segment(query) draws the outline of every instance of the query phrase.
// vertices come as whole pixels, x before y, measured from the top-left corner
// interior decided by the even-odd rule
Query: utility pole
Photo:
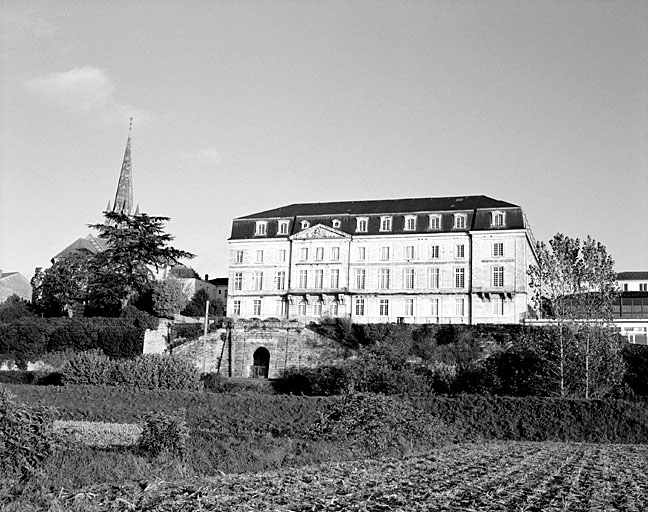
[[[209,307],[210,302],[206,300],[205,317],[204,325],[203,342],[203,356],[202,373],[204,374],[206,370],[206,341],[208,329]]]

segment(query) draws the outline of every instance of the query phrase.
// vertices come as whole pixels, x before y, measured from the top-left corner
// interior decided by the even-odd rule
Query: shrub
[[[106,385],[110,382],[112,370],[112,364],[110,359],[99,350],[92,350],[78,353],[65,364],[62,370],[62,381],[64,385]]]
[[[185,450],[187,441],[189,437],[189,430],[185,421],[186,412],[185,408],[173,413],[161,412],[148,412],[143,416],[142,433],[139,442],[139,448],[153,457],[165,452],[169,452],[178,455],[182,455]]]
[[[171,318],[182,310],[189,301],[183,291],[183,285],[176,278],[171,278],[164,281],[159,281],[154,283],[152,293],[152,303],[153,311],[157,316]]]
[[[431,448],[449,441],[451,430],[440,420],[413,406],[409,400],[403,397],[391,397],[369,393],[353,393],[336,402],[328,413],[322,414],[311,430],[310,435],[314,440],[347,441],[351,447],[373,456],[411,453],[412,451]]]
[[[15,396],[4,388],[0,388],[0,474],[8,478],[18,475],[21,480],[26,480],[40,469],[41,464],[53,451],[57,445],[56,438],[53,429],[53,424],[55,413],[53,409],[33,406],[20,403],[15,401]]]
[[[159,323],[159,319],[156,317],[131,305],[127,305],[121,312],[121,317],[127,319],[132,322],[133,326],[144,329],[157,330]]]

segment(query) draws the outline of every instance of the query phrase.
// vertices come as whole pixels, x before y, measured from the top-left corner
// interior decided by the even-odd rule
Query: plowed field
[[[230,475],[185,482],[152,482],[118,488],[92,488],[81,494],[62,496],[62,503],[80,505],[85,499],[89,508],[99,507],[103,510],[190,511],[200,510],[273,511],[344,511],[377,510],[438,511],[607,511],[641,512],[648,510],[648,445],[620,445],[510,442],[473,445],[457,445],[435,450],[426,455],[399,460],[393,459],[357,461],[256,474]]]

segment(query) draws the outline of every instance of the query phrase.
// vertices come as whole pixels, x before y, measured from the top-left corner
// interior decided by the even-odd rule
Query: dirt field
[[[167,511],[222,510],[323,511],[384,510],[467,511],[648,511],[648,446],[548,443],[511,443],[448,446],[421,457],[350,462],[257,474],[229,475],[197,481],[177,482],[151,482],[119,488],[92,488],[81,494],[61,496],[61,503],[80,505],[85,501],[89,509]]]

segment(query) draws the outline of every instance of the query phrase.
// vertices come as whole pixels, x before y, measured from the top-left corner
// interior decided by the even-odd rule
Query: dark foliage
[[[25,317],[31,317],[36,316],[30,303],[20,298],[17,294],[9,296],[3,303],[0,303],[0,323],[7,323]]]
[[[626,344],[622,351],[623,358],[626,366],[626,370],[624,378],[624,384],[628,386],[634,394],[643,397],[648,397],[648,346],[640,345]]]

